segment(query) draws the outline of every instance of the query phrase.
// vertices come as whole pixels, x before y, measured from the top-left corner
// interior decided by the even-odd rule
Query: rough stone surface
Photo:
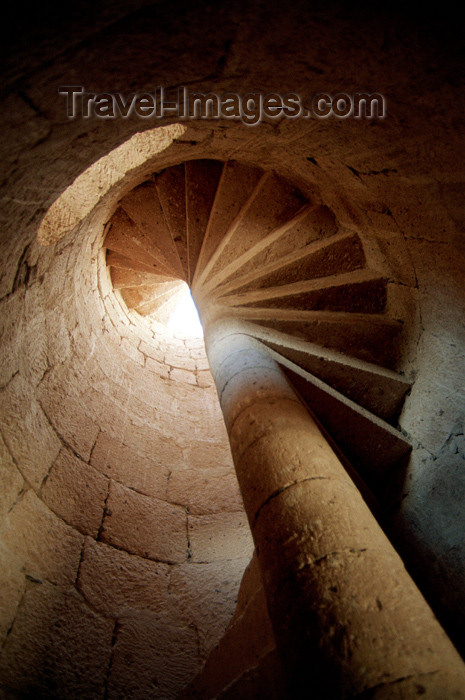
[[[121,199],[153,173],[194,158],[233,159],[243,168],[274,169],[297,184],[313,204],[330,209],[341,230],[357,231],[367,252],[377,246],[388,265],[375,268],[398,280],[419,304],[418,321],[404,329],[410,337],[399,368],[415,383],[400,421],[414,448],[396,521],[403,558],[454,641],[464,651],[463,483],[464,255],[462,96],[456,91],[463,74],[462,25],[452,6],[416,9],[405,3],[379,6],[284,4],[270,9],[255,1],[239,8],[236,2],[201,7],[136,0],[130,7],[112,2],[53,11],[43,6],[26,14],[19,5],[6,34],[0,151],[5,172],[1,179],[0,292],[0,379],[2,436],[15,467],[36,491],[63,447],[41,408],[65,442],[87,462],[99,430],[115,443],[102,451],[112,457],[107,465],[98,450],[93,468],[142,493],[162,500],[164,478],[178,469],[197,471],[200,477],[232,465],[209,371],[196,364],[197,387],[170,380],[170,365],[164,365],[166,339],[162,327],[125,311],[98,269],[104,227]],[[48,623],[50,606],[31,604],[14,620],[25,585],[40,586],[27,578],[55,577],[68,586],[74,582],[82,537],[37,501],[29,489],[7,515],[3,532],[7,619],[1,621],[15,649],[38,649],[15,664],[10,650],[6,697],[64,694],[76,697],[105,697],[103,678],[110,664],[112,631],[96,638],[79,626],[80,644],[56,631],[57,665],[43,674],[43,658],[52,664],[54,645],[31,645]],[[108,91],[116,74],[122,94],[153,88],[153,75],[164,85],[189,85],[202,92],[296,91],[308,107],[315,93],[381,89],[388,100],[384,119],[270,119],[252,128],[234,120],[186,121],[162,132],[135,115],[126,119],[68,119],[56,86],[70,80],[97,92]],[[114,680],[115,697],[146,697],[155,692],[149,670],[154,636],[136,634],[151,625],[134,624],[118,647],[121,682]],[[366,691],[377,697],[409,697],[418,692],[444,700],[448,680],[440,673]],[[19,482],[6,452],[4,508],[8,510],[20,494]],[[179,689],[197,669],[197,638],[189,633],[190,671],[177,675],[169,655],[169,671]],[[201,360],[201,341],[171,337],[168,344],[181,354],[188,348],[194,361]],[[36,243],[37,229],[48,210],[43,230],[48,240],[67,234],[49,249]],[[87,664],[88,639],[98,663]],[[133,653],[130,673],[125,668],[125,653]],[[128,356],[146,355],[146,367]],[[227,212],[237,210],[231,196]],[[169,126],[170,116],[155,125]],[[49,208],[65,190],[65,198]]]
[[[162,613],[155,613],[148,611],[128,611],[122,613],[118,624],[116,638],[113,650],[111,672],[108,687],[110,697],[121,698],[132,698],[147,697],[165,699],[175,698],[179,689],[188,682],[200,664],[196,649],[196,637],[195,630],[186,626],[172,617]]]
[[[160,455],[152,456],[134,453],[134,450],[103,432],[100,432],[92,452],[91,464],[105,475],[116,481],[121,482],[127,486],[149,496],[160,498],[164,498],[166,494],[166,486],[168,481],[169,471],[163,464],[159,464]]]
[[[68,449],[62,449],[53,465],[41,490],[41,497],[47,506],[69,524],[81,532],[96,537],[102,521],[104,506],[108,490],[108,480],[75,456]]]
[[[17,499],[24,485],[24,480],[17,468],[3,440],[0,435],[0,524]]]
[[[51,423],[57,432],[69,446],[79,454],[82,459],[88,460],[99,431],[98,425],[82,412],[80,398],[64,395],[62,391],[55,390],[42,384],[39,393],[41,404]]]
[[[194,562],[210,562],[225,559],[237,559],[250,558],[253,551],[252,539],[248,523],[244,513],[240,511],[231,513],[194,516],[188,515],[188,523],[189,545]]]
[[[232,511],[240,511],[243,507],[236,476],[230,470],[220,469],[199,474],[196,470],[188,469],[171,473],[167,488],[167,499],[173,503],[178,503],[188,508],[189,512],[194,515]]]
[[[86,537],[78,579],[78,588],[92,607],[102,613],[116,618],[123,609],[129,608],[159,612],[169,608],[169,565],[148,560],[93,540]]]
[[[14,624],[5,644],[0,662],[0,678],[7,688],[20,695],[48,696],[52,685],[55,696],[62,697],[70,694],[74,697],[98,697],[103,696],[110,655],[110,645],[114,623],[101,617],[87,607],[75,590],[54,586],[45,582],[29,584],[16,617]]]
[[[115,482],[111,482],[109,496],[106,503],[106,510],[101,529],[101,540],[146,558],[168,562],[179,562],[185,560],[187,555],[186,513],[184,508],[172,505],[160,500],[148,497],[125,487]]]
[[[230,686],[246,672],[259,665],[262,658],[275,650],[275,643],[267,608],[263,588],[259,588],[249,600],[247,605],[240,615],[234,617],[223,638],[210,655],[200,675],[186,690],[184,697],[200,697],[211,698],[220,696],[222,691]],[[267,677],[263,678],[264,693],[265,698],[269,693]]]
[[[73,584],[75,580],[79,563],[83,541],[83,536],[50,511],[30,488],[18,501],[5,519],[2,534],[3,543],[15,557],[21,557],[24,572],[34,578],[45,579],[57,584]]]
[[[241,577],[248,558],[217,561],[205,564],[198,564],[193,561],[172,568],[170,575],[170,589],[172,597],[176,599],[176,604],[179,614],[186,625],[195,627],[199,637],[200,649],[203,659],[222,636],[234,612]]]
[[[3,418],[2,431],[3,437],[22,475],[34,488],[38,489],[60,449],[60,441],[50,425],[39,404],[35,399],[32,390],[18,373],[4,390],[0,391],[0,402]]]
[[[2,604],[0,611],[0,637],[2,645],[15,618],[18,605],[20,602],[26,587],[27,581],[25,574],[21,569],[21,559],[13,554],[2,544],[0,547],[0,597]]]
[[[19,368],[19,356],[18,349],[20,345],[21,332],[23,328],[22,305],[24,302],[24,291],[19,289],[16,294],[12,295],[1,301],[0,306],[0,333],[3,339],[4,347],[2,351],[0,362],[0,386],[6,385]]]

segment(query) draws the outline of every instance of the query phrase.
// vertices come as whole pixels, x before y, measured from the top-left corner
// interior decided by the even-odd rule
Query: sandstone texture
[[[316,619],[296,593],[325,600],[318,622],[322,643],[343,661],[334,677],[349,696],[460,698],[451,668],[431,674],[428,651],[415,665],[409,660],[438,630],[413,595],[408,616],[396,606],[406,567],[460,654],[465,657],[464,434],[465,327],[463,176],[463,40],[453,8],[296,3],[270,7],[261,2],[201,4],[134,1],[129,7],[112,1],[94,6],[80,2],[58,8],[15,6],[6,30],[0,116],[2,177],[0,181],[0,695],[7,697],[175,699],[186,687],[194,698],[287,698],[268,611],[284,615],[279,596],[263,596],[269,584],[254,563],[238,586],[254,549],[251,531],[263,542],[259,554],[308,629]],[[253,127],[236,120],[139,119],[69,119],[58,86],[78,84],[93,92],[132,92],[184,84],[201,93],[298,93],[307,109],[316,93],[379,91],[387,98],[385,119],[268,119]],[[349,474],[321,469],[326,442],[319,442],[320,424],[302,455],[295,450],[303,435],[301,399],[272,403],[296,375],[307,389],[306,404],[364,425],[366,420],[402,441],[401,460],[390,463],[391,452],[364,438],[369,456],[386,458],[391,466],[379,477],[364,463],[365,492],[356,463]],[[152,287],[154,273],[165,292],[190,282],[205,326],[226,318],[242,323],[245,334],[282,357],[287,376],[275,370],[271,353],[259,367],[228,338],[228,363],[211,371],[203,341],[166,330],[171,301]],[[124,238],[136,260],[104,246],[105,239],[121,244],[108,225],[119,209],[134,223],[146,245]],[[400,555],[379,557],[384,535],[368,538],[370,520],[352,479],[371,505],[373,490],[382,510],[373,509]],[[362,594],[367,567],[384,586],[379,605]],[[293,526],[311,511],[306,532],[314,553],[296,545]],[[365,613],[367,624],[356,626],[341,599]],[[296,560],[315,574],[309,584],[293,568]],[[244,497],[239,492],[226,426],[229,430]],[[386,667],[382,683],[366,662]],[[441,656],[449,643],[445,637],[430,649]],[[354,667],[366,685],[350,686]],[[299,369],[316,374],[311,390]],[[140,193],[151,195],[149,217]],[[426,629],[417,648],[411,634]],[[345,551],[334,548],[336,529]],[[277,456],[280,469],[265,469]]]

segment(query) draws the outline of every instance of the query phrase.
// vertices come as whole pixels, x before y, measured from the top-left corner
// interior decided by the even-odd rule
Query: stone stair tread
[[[128,270],[132,271],[145,272],[155,275],[159,274],[148,264],[145,264],[130,257],[108,249],[107,251],[106,260],[107,266],[113,269]]]
[[[218,272],[221,273],[222,267],[218,262],[225,250],[229,245],[233,237],[236,230],[241,224],[248,211],[255,201],[270,176],[269,172],[261,172],[261,173],[253,189],[246,200],[242,205],[226,232],[211,258],[208,262],[201,276],[202,287],[207,288],[212,287],[211,278],[215,279]]]
[[[169,295],[181,285],[183,285],[181,281],[175,280],[153,285],[145,285],[137,287],[123,288],[120,291],[123,298],[128,307],[137,309],[141,305],[155,300],[168,294]]]
[[[220,161],[200,159],[186,162],[185,166],[186,188],[186,218],[188,253],[188,283],[192,283],[208,222],[213,205],[224,163]]]
[[[204,281],[215,262],[216,258],[211,258],[217,251],[221,250],[221,246],[229,229],[254,191],[263,173],[259,168],[254,167],[234,161],[228,161],[224,165],[213,206],[210,215],[193,282],[199,284]]]
[[[257,190],[256,195],[239,220],[235,223],[233,233],[218,259],[215,266],[212,270],[212,276],[221,269],[223,269],[252,247],[260,240],[265,237],[280,225],[292,218],[304,205],[308,204],[308,200],[294,185],[273,173],[269,173],[267,178],[262,179],[262,186]]]
[[[406,394],[412,385],[405,377],[391,370],[379,366],[309,342],[250,323],[243,326],[244,332],[258,339],[281,356],[281,364],[286,359],[308,372],[351,400],[388,422],[394,422],[399,415]]]
[[[166,221],[176,248],[183,272],[183,279],[188,280],[188,255],[187,244],[186,211],[185,172],[184,165],[173,166],[155,175],[155,184]]]
[[[159,275],[151,272],[140,271],[133,269],[128,269],[109,266],[110,274],[113,286],[116,289],[136,287],[162,283],[176,280],[176,277]]]
[[[306,206],[293,217],[273,231],[264,239],[258,243],[238,260],[235,267],[240,270],[240,274],[243,275],[271,264],[305,247],[311,243],[327,239],[334,235],[338,232],[338,226],[335,218],[331,211],[324,205]]]
[[[209,290],[215,288],[215,294],[222,295],[235,291],[236,293],[263,289],[269,286],[282,286],[304,280],[320,278],[362,269],[366,266],[366,262],[361,241],[357,234],[353,232],[343,231],[329,237],[314,241],[299,250],[295,250],[286,255],[263,266],[253,266],[252,270],[243,275],[240,270],[230,278],[214,279],[204,286]],[[338,263],[342,259],[346,264],[340,270]],[[292,273],[292,268],[296,268],[296,274]],[[287,279],[285,272],[289,273]]]
[[[359,237],[356,233],[343,233],[322,241],[318,241],[267,266],[248,275],[254,277],[241,285],[241,279],[236,280],[236,288],[240,291],[245,291],[249,289],[262,289],[267,287],[284,285],[304,279],[314,279],[333,275],[339,273],[353,271],[365,267],[366,261],[362,244]]]
[[[171,267],[178,276],[182,278],[183,270],[172,236],[164,215],[155,185],[153,181],[146,181],[131,191],[120,201],[120,205],[138,227],[154,244],[160,251],[168,267]]]
[[[177,290],[173,290],[168,294],[145,303],[135,309],[140,315],[154,315],[157,321],[163,324],[166,324],[184,293],[184,287],[182,286]]]
[[[243,293],[226,295],[221,298],[221,303],[230,306],[243,306],[251,308],[277,308],[342,311],[362,313],[380,313],[385,310],[387,298],[387,279],[380,276],[368,270],[356,270],[356,271],[313,280],[306,280],[291,284]]]
[[[343,353],[371,363],[392,369],[396,366],[398,359],[398,338],[402,328],[402,322],[383,315],[320,311],[300,311],[275,309],[265,310],[232,307],[227,313],[245,321],[252,321],[257,324],[333,350],[338,350]]]
[[[215,282],[212,286],[216,286],[216,277],[223,277],[229,273],[230,265],[239,259],[249,259],[248,251],[257,248],[261,241],[265,241],[272,232],[284,225],[305,207],[309,206],[309,201],[298,189],[289,182],[270,171],[263,173],[255,189],[226,234],[220,252],[211,271],[211,277]]]
[[[148,238],[136,225],[124,211],[123,209],[119,208],[112,217],[109,229],[106,235],[104,244],[107,249],[119,253],[124,256],[132,258],[139,262],[151,266],[154,271],[163,274],[173,274],[173,270],[167,265],[160,252],[151,242]]]
[[[387,477],[395,471],[410,453],[411,447],[399,431],[386,422],[357,404],[311,374],[273,352],[273,356],[280,364],[311,410],[317,417],[329,434],[377,497],[382,501]]]

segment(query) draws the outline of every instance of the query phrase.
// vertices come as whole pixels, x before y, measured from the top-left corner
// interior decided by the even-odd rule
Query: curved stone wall
[[[2,555],[2,639],[4,644],[0,667],[1,682],[13,692],[97,697],[106,692],[115,697],[172,697],[190,680],[223,632],[233,612],[239,581],[252,553],[251,540],[231,460],[227,438],[201,339],[180,338],[122,308],[112,289],[102,252],[103,212],[95,214],[91,221],[49,249],[32,242],[21,263],[29,271],[14,293],[2,302],[2,317],[12,325],[2,336],[7,341],[2,366]]]
[[[103,212],[97,228],[72,232],[52,247],[41,249],[35,240],[39,225],[50,206],[83,171],[135,133],[154,126],[139,120],[68,120],[56,90],[60,83],[84,84],[93,91],[151,89],[156,79],[168,86],[186,83],[201,91],[298,91],[306,100],[320,90],[385,89],[389,114],[383,122],[290,120],[253,128],[234,122],[185,122],[186,131],[155,159],[157,169],[194,158],[236,159],[276,170],[313,191],[319,191],[340,222],[355,226],[380,247],[396,276],[417,297],[419,312],[402,369],[416,381],[399,421],[414,448],[397,517],[398,544],[419,586],[462,652],[464,621],[463,473],[465,400],[462,388],[465,363],[463,256],[463,106],[456,87],[463,72],[462,42],[443,8],[430,26],[424,7],[420,17],[384,8],[378,14],[332,4],[310,11],[306,2],[270,9],[261,3],[199,9],[179,2],[127,8],[107,4],[69,16],[44,14],[16,33],[11,25],[12,47],[2,95],[0,152],[6,176],[1,180],[0,372],[2,488],[2,583],[3,683],[19,695],[54,680],[54,696],[101,697],[111,682],[113,697],[173,692],[189,680],[228,622],[249,541],[246,530],[227,566],[216,559],[242,516],[218,407],[209,380],[196,349],[177,339],[169,352],[145,324],[134,325],[107,293],[98,290],[96,235],[103,235]],[[158,533],[143,528],[144,516],[160,506],[175,528],[193,524],[189,560],[186,529],[174,538],[170,552],[160,551]],[[183,646],[177,657],[189,660],[171,672],[166,657],[156,663],[168,671],[154,676],[147,660],[171,633]],[[156,579],[169,602],[176,584],[179,602],[172,607],[175,623],[159,618],[146,591]],[[209,499],[182,480],[191,470],[208,482]],[[128,513],[137,514],[138,532],[119,527]],[[143,167],[134,182],[120,182],[120,195],[143,180]],[[188,575],[198,569],[206,583],[200,590]],[[86,508],[75,506],[76,495],[89,494]],[[223,506],[223,476],[230,484],[230,497]],[[155,458],[162,466],[159,482],[150,468]],[[147,429],[155,421],[166,439]],[[200,446],[207,444],[209,459],[200,458]],[[170,572],[171,593],[163,581],[164,572]],[[222,623],[211,634],[209,618]],[[167,632],[154,637],[156,625]]]

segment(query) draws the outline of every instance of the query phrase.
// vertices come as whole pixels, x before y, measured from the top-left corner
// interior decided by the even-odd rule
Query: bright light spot
[[[189,287],[185,285],[184,293],[174,311],[167,322],[167,328],[176,334],[187,337],[203,337],[203,330],[199,318],[198,313],[191,295]]]

